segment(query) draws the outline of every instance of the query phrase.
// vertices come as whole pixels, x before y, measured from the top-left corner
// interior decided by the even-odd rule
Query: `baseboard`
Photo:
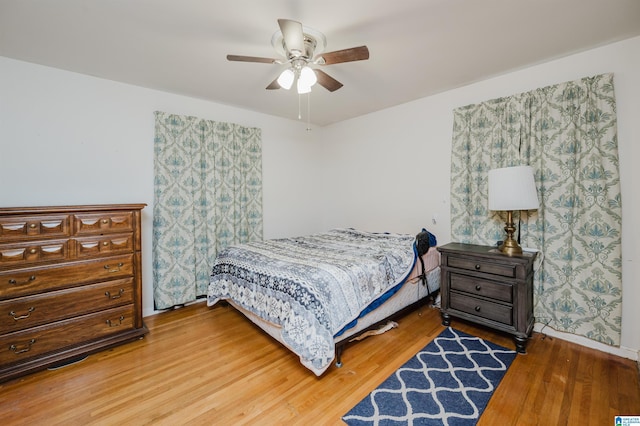
[[[640,350],[629,348],[623,346],[617,347],[604,344],[585,337],[569,333],[562,332],[555,330],[544,324],[538,323],[534,323],[534,331],[539,332],[558,339],[564,340],[607,353],[636,361],[640,367]]]

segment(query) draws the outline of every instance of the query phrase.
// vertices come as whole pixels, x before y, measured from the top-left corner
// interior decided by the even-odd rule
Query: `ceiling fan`
[[[336,91],[344,85],[320,69],[311,67],[317,65],[328,65],[369,59],[369,51],[366,45],[337,51],[323,53],[326,46],[326,39],[323,34],[313,29],[304,26],[299,22],[286,19],[278,19],[280,30],[273,35],[271,43],[275,49],[284,59],[276,59],[259,57],[235,55],[226,55],[229,61],[253,62],[273,64],[288,64],[289,66],[272,82],[265,88],[269,90],[283,88],[289,90],[297,79],[297,90],[299,94],[310,92],[312,87],[316,82],[331,92]]]

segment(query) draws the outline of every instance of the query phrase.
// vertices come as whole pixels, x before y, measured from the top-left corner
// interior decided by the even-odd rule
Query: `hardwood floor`
[[[320,379],[302,366],[296,357],[230,307],[209,308],[200,304],[146,318],[150,332],[144,339],[92,355],[84,361],[57,370],[41,372],[0,384],[0,418],[3,425],[26,424],[68,425],[219,424],[288,424],[343,424],[340,417],[396,369],[443,330],[438,310],[427,307],[410,313],[399,321],[399,327],[382,335],[371,337],[346,348],[341,369],[332,366]],[[479,425],[614,425],[614,415],[640,415],[640,390],[638,368],[636,362],[535,333],[529,342],[527,354],[517,356],[481,417]],[[455,320],[452,327],[514,349],[510,337]]]

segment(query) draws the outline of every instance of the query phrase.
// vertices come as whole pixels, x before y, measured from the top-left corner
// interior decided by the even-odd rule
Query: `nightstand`
[[[534,325],[533,306],[533,265],[537,252],[526,252],[521,255],[508,256],[502,253],[494,246],[487,246],[457,243],[451,243],[437,248],[441,254],[441,312],[443,325],[450,326],[452,316],[499,330],[513,335],[517,352],[526,354],[526,344]]]

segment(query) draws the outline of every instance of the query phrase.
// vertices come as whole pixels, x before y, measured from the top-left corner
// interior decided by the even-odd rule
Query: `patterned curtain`
[[[492,245],[503,239],[505,216],[487,210],[487,175],[489,169],[518,165],[531,165],[534,169],[540,204],[540,209],[513,217],[520,225],[519,239],[522,246],[539,249],[534,287],[536,321],[558,330],[584,336],[611,345],[620,345],[622,296],[621,217],[621,198],[618,162],[616,111],[612,74],[605,74],[543,88],[517,95],[459,108],[454,111],[451,176],[452,239],[456,241]]]
[[[261,130],[222,122],[216,122],[199,118],[155,112],[154,162],[153,259],[154,297],[156,309],[164,309],[183,304],[206,294],[213,260],[220,249],[232,244],[262,239],[262,183]]]

